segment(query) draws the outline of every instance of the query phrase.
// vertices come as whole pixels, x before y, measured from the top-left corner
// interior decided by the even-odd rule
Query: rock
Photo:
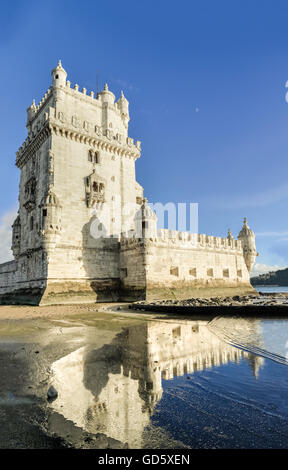
[[[47,398],[51,400],[52,399],[56,399],[58,397],[58,393],[56,389],[55,390],[54,386],[50,386],[50,387],[47,392]]]

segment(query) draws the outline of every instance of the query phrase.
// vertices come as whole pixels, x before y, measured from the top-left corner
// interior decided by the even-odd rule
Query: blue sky
[[[137,163],[137,180],[144,186],[146,197],[152,202],[199,202],[199,232],[225,236],[229,226],[236,237],[240,229],[244,215],[257,235],[258,265],[288,266],[288,237],[287,216],[288,194],[288,104],[285,99],[288,76],[288,1],[243,0],[151,1],[56,1],[14,1],[1,4],[0,35],[1,72],[0,77],[1,103],[0,213],[2,217],[0,232],[3,248],[8,242],[7,228],[10,223],[10,216],[17,206],[19,172],[15,165],[15,152],[26,137],[26,110],[34,98],[39,101],[50,84],[50,72],[60,57],[72,83],[95,91],[97,73],[100,89],[106,82],[118,97],[122,88],[130,103],[130,136],[142,141],[142,157]]]

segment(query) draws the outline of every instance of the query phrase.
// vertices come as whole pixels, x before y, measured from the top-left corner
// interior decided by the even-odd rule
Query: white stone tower
[[[115,96],[105,83],[104,89],[95,97],[93,90],[88,96],[85,87],[80,91],[77,83],[73,90],[60,60],[58,64],[52,71],[52,84],[37,106],[34,101],[27,111],[27,123],[28,137],[18,151],[16,163],[21,172],[19,194],[19,213],[13,225],[13,251],[17,265],[17,275],[23,282],[23,287],[34,279],[42,279],[36,285],[59,292],[69,289],[96,294],[100,291],[117,291],[119,280],[119,234],[133,229],[133,218],[124,208],[134,206],[134,215],[143,199],[143,188],[137,183],[135,175],[135,162],[140,156],[140,142],[128,137],[129,104],[122,91],[119,100],[115,103]],[[103,228],[106,238],[95,236],[95,225]]]

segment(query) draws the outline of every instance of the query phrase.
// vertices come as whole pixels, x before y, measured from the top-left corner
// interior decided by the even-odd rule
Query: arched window
[[[88,161],[94,163],[98,164],[99,162],[100,164],[100,159],[99,152],[95,152],[94,150],[90,149],[88,153]]]

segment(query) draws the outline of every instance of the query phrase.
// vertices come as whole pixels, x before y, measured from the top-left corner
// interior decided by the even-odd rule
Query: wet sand
[[[68,316],[76,315],[94,312],[98,312],[107,307],[111,305],[111,307],[117,307],[118,304],[102,304],[100,303],[94,304],[88,303],[90,304],[79,304],[63,305],[41,306],[19,306],[14,305],[8,306],[4,305],[0,306],[0,320],[23,320],[39,318],[51,318],[55,317],[60,318],[64,318]]]
[[[213,321],[186,317],[129,310],[127,304],[96,304],[35,307],[27,306],[0,306],[0,448],[150,448],[288,448],[288,410],[285,397],[288,389],[287,365],[285,359],[288,321],[231,318],[227,324],[227,319],[218,318]],[[58,392],[58,398],[52,402],[47,400],[47,391],[52,384]]]

